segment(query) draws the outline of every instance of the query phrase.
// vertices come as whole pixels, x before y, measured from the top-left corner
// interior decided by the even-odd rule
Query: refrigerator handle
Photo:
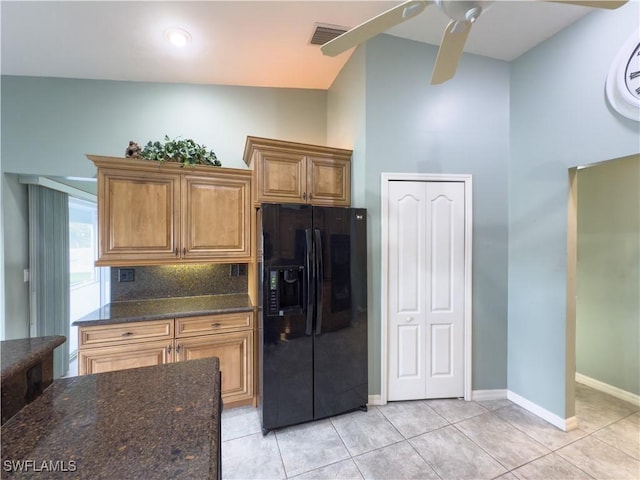
[[[323,265],[323,250],[320,229],[314,229],[315,241],[315,255],[317,268],[316,269],[316,290],[317,300],[316,307],[317,311],[316,318],[316,336],[322,333],[321,326],[322,328],[323,292],[323,276],[324,272]]]
[[[313,315],[314,311],[313,304],[313,282],[315,266],[313,260],[313,246],[311,229],[305,229],[306,247],[305,263],[306,275],[305,303],[306,309],[306,325],[305,332],[309,337],[312,333]]]

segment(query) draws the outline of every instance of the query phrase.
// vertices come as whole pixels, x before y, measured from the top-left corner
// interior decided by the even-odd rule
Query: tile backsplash
[[[111,302],[161,298],[223,294],[247,293],[247,275],[231,275],[232,266],[227,264],[186,264],[184,265],[169,265],[126,267],[111,267]],[[120,274],[120,269],[133,270],[133,281],[118,281],[122,277],[129,276]],[[239,269],[235,268],[234,273]]]

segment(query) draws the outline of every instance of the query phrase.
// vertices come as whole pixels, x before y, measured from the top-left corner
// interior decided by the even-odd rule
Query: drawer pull
[[[123,334],[122,332],[122,337],[128,337],[133,335],[133,333],[131,332],[124,332]]]
[[[167,355],[170,355],[172,348],[171,344],[167,345],[166,350]]]
[[[213,328],[217,328],[221,327],[221,323],[216,323],[218,322],[214,323],[210,326]]]

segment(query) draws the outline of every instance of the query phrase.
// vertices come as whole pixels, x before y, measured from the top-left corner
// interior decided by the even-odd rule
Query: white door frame
[[[453,182],[463,182],[465,194],[464,287],[464,399],[468,401],[472,398],[472,259],[472,176],[465,174],[433,174],[411,173],[383,173],[381,175],[381,283],[381,391],[380,400],[381,404],[386,404],[388,396],[388,296],[389,292],[388,279],[388,210],[389,182],[394,181]]]

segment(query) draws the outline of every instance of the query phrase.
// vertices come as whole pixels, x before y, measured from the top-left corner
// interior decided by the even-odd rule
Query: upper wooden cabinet
[[[251,171],[216,167],[183,167],[177,164],[88,155],[98,168],[98,202],[99,258],[96,264],[105,266],[132,265],[147,265],[169,263],[215,261],[220,262],[246,262],[251,260],[251,225],[250,218],[251,196]]]
[[[289,142],[248,136],[245,148],[244,161],[254,173],[253,180],[253,197],[255,203],[303,203],[330,206],[350,206],[350,167],[352,150],[348,150]]]

